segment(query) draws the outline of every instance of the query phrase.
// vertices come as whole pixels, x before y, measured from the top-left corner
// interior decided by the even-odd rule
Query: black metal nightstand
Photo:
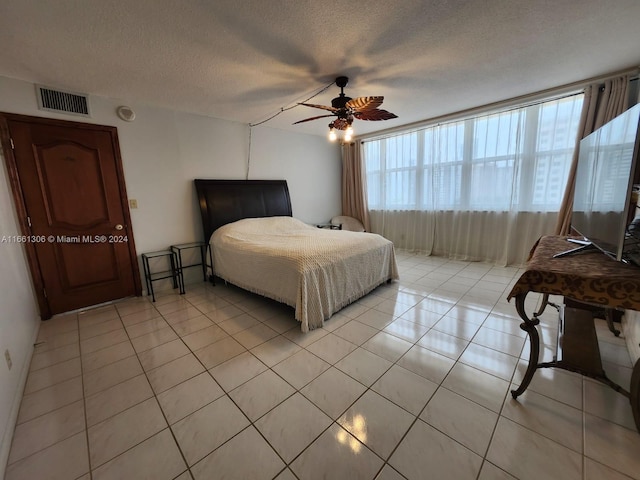
[[[178,268],[184,277],[183,271],[188,268],[200,266],[202,270],[204,281],[207,281],[207,261],[206,263],[207,252],[209,252],[209,256],[210,264],[213,265],[209,245],[203,242],[192,242],[183,244],[171,245],[170,247],[171,251],[176,255]],[[183,265],[183,259],[182,255],[185,250],[195,249],[199,249],[200,257],[198,262],[187,265]]]
[[[164,250],[160,251],[149,252],[141,254],[142,258],[145,277],[148,293],[150,293],[152,297],[152,301],[155,302],[155,294],[153,288],[153,282],[164,279],[169,279],[170,277],[173,281],[173,289],[178,288],[181,294],[185,294],[183,284],[182,271],[178,266],[176,254],[170,250]],[[169,264],[169,270],[165,270],[154,272],[151,271],[149,260],[154,259],[160,259],[163,257],[167,257]]]
[[[327,223],[325,224],[317,224],[316,227],[319,228],[335,230],[342,230],[342,225],[340,224],[336,225],[336,224]]]

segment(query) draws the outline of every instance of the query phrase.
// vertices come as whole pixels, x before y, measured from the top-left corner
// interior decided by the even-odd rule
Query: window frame
[[[363,163],[368,186],[367,201],[370,210],[414,210],[503,211],[515,209],[519,211],[558,211],[573,154],[577,144],[577,132],[584,96],[582,91],[561,97],[551,98],[531,104],[486,113],[398,133],[392,136],[366,139],[363,151]],[[494,205],[474,207],[473,190],[478,188],[473,179],[473,166],[494,164],[503,161],[513,164],[509,168],[518,170],[512,187],[516,198],[510,200],[509,205]],[[480,121],[494,117],[500,122],[501,115],[510,114],[517,110],[516,137],[515,150],[492,156],[478,157],[475,149],[477,145],[477,127]],[[426,137],[430,131],[435,142],[432,147],[437,153],[441,146],[439,136],[443,129],[462,125],[462,158],[446,162],[428,160]],[[442,206],[434,198],[428,199],[427,183],[431,180],[431,187],[435,185],[434,173],[439,169],[455,167],[460,166],[459,178],[453,177],[451,197]],[[562,169],[561,184],[557,187],[563,191],[555,191],[550,202],[541,202],[535,198],[540,184],[537,176],[539,168],[544,168],[548,171],[558,168]],[[396,195],[400,201],[389,203],[389,191],[392,187],[388,177],[403,172],[414,172],[415,183],[409,200],[404,202],[402,194]],[[408,149],[416,152],[417,160],[403,165],[396,160],[394,167],[390,167],[388,147],[395,142],[409,141],[413,135],[416,144]],[[555,109],[555,121],[550,125],[541,123],[544,109],[552,104]],[[371,168],[372,142],[376,143],[379,157],[376,162],[378,168]],[[565,126],[567,131],[560,145],[556,145],[556,130],[562,131]],[[562,113],[562,102],[571,100],[570,111]],[[548,166],[541,166],[541,160],[548,156]],[[563,159],[559,167],[553,163],[555,158]],[[564,121],[558,125],[557,120],[560,115],[564,116]],[[540,149],[546,141],[552,148]],[[374,197],[376,189],[379,193],[378,201]],[[405,147],[396,148],[399,152]],[[456,144],[456,150],[461,146]]]

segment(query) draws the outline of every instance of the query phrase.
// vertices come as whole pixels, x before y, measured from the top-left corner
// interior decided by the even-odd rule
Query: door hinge
[[[12,138],[10,138],[10,141],[12,150],[15,150],[15,147],[14,142]]]
[[[32,227],[32,225],[31,220],[29,216],[27,216],[27,220],[29,228],[30,227]]]
[[[43,288],[43,292],[44,298],[48,298],[47,293],[45,288]]]

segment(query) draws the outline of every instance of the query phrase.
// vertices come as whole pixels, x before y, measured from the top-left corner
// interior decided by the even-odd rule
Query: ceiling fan
[[[332,112],[331,114],[317,116],[294,122],[296,124],[333,116],[338,117],[329,124],[330,131],[329,137],[333,142],[337,137],[335,130],[344,130],[345,134],[344,141],[350,141],[353,131],[351,126],[354,119],[373,121],[386,120],[397,118],[396,115],[385,110],[377,108],[382,104],[384,97],[378,96],[358,97],[354,99],[347,97],[344,93],[344,88],[348,82],[348,77],[344,76],[340,76],[336,78],[335,84],[341,89],[340,95],[331,101],[331,107],[327,106],[307,103],[299,103],[299,105],[322,109]]]

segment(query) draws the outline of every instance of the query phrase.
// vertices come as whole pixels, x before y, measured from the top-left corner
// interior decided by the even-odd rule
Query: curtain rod
[[[574,95],[592,83],[601,82],[613,77],[627,74],[632,76],[631,80],[637,80],[640,72],[640,67],[634,67],[580,81],[504,100],[466,109],[395,127],[369,134],[363,134],[353,140],[359,142],[391,136],[397,133],[415,130],[425,127],[461,119],[477,113],[488,113],[493,110],[530,104],[555,97],[557,99]]]

